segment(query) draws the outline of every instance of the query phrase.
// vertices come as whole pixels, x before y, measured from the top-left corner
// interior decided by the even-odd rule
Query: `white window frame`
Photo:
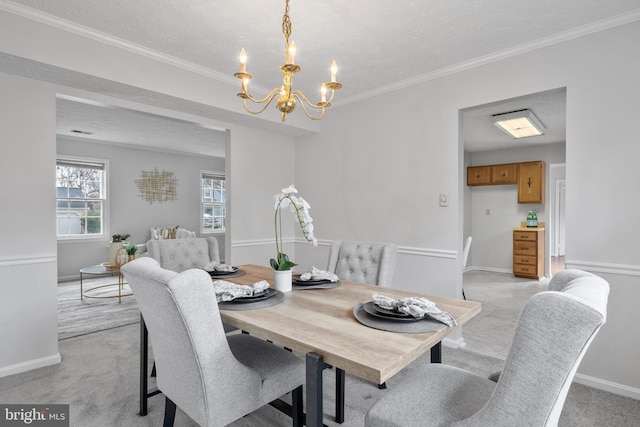
[[[220,172],[207,170],[201,170],[199,177],[199,195],[200,205],[199,214],[200,234],[222,234],[226,232],[226,219],[227,211],[226,188],[226,178],[225,174]],[[204,215],[205,213],[205,205],[209,204],[213,204],[213,202],[205,202],[205,189],[203,185],[203,180],[206,178],[211,178],[225,181],[225,197],[224,208],[225,212],[224,217],[224,227],[221,229],[208,229],[204,227],[205,221]],[[208,198],[213,199],[213,191],[210,192]]]
[[[109,160],[105,159],[82,157],[62,155],[56,155],[56,168],[59,162],[75,163],[80,166],[85,165],[89,166],[98,164],[103,166],[102,189],[101,187],[103,208],[102,227],[102,233],[96,234],[57,235],[57,240],[61,242],[71,241],[103,240],[110,237],[109,220],[109,198]],[[57,228],[57,205],[58,199],[56,194],[56,230]]]

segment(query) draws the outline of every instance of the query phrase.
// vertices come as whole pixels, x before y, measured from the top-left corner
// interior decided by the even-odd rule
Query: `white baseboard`
[[[59,353],[55,355],[46,357],[32,360],[0,368],[0,378],[25,372],[27,371],[57,364],[61,362],[61,357]]]
[[[498,273],[504,273],[513,274],[513,273],[512,269],[505,269],[489,267],[477,266],[475,266],[465,267],[464,272],[471,271],[484,271]]]
[[[638,400],[640,400],[640,389],[631,387],[621,384],[577,373],[574,378],[574,382],[597,389],[628,397]]]
[[[71,275],[69,276],[62,276],[58,277],[58,282],[64,282],[75,281],[79,281],[80,279],[80,275]]]
[[[466,342],[465,342],[463,337],[460,337],[455,339],[447,337],[442,342],[443,345],[447,347],[457,349],[466,347]]]

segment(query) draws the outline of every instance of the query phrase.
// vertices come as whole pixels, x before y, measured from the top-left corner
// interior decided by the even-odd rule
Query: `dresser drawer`
[[[536,257],[537,253],[537,245],[535,241],[514,241],[514,249],[513,251],[514,255],[524,255]]]
[[[515,275],[537,276],[537,268],[534,264],[533,266],[520,264],[514,264],[513,269],[514,276]]]
[[[536,232],[518,231],[514,231],[514,240],[533,241],[537,241],[537,237],[538,233]]]
[[[518,254],[514,255],[513,260],[514,264],[518,264],[529,265],[537,266],[537,257],[535,256],[529,256],[517,255]]]

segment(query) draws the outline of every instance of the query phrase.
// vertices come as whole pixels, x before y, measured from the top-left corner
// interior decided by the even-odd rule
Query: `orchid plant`
[[[310,207],[309,203],[301,197],[297,196],[298,190],[292,185],[291,185],[275,196],[275,214],[274,219],[276,242],[277,258],[269,261],[274,270],[282,271],[291,269],[296,265],[286,254],[282,252],[282,228],[281,223],[282,219],[281,210],[288,208],[291,212],[295,214],[305,239],[314,246],[317,246],[317,241],[313,232],[314,228],[312,223],[313,221],[309,213]],[[280,222],[280,230],[277,228]]]

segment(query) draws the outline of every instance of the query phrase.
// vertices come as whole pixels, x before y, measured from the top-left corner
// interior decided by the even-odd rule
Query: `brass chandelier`
[[[281,113],[283,123],[288,115],[296,108],[296,99],[300,104],[308,118],[319,121],[325,114],[325,109],[329,107],[334,97],[335,91],[341,88],[342,84],[336,81],[337,66],[335,60],[331,64],[330,70],[331,74],[331,82],[321,84],[321,101],[315,104],[311,102],[300,90],[292,90],[292,84],[293,74],[301,70],[300,66],[295,64],[296,45],[294,41],[289,43],[292,25],[289,16],[289,0],[286,0],[285,12],[282,22],[282,29],[285,39],[285,47],[284,64],[279,67],[283,73],[283,85],[279,88],[275,88],[264,98],[260,100],[255,99],[248,91],[249,80],[253,77],[246,70],[247,56],[244,47],[240,53],[240,71],[234,74],[241,82],[242,92],[236,94],[243,99],[243,104],[246,111],[256,115],[262,113],[278,94],[276,107]],[[265,104],[259,111],[251,111],[247,105],[247,99],[257,104]],[[309,110],[319,110],[319,115],[312,115]],[[327,89],[331,90],[330,99],[326,100]]]

